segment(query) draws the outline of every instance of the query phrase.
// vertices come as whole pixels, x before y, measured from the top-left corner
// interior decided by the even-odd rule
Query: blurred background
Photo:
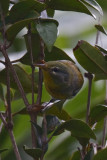
[[[59,32],[58,37],[54,45],[62,49],[68,54],[72,57],[79,67],[83,74],[85,73],[85,69],[84,71],[81,66],[77,63],[73,55],[72,49],[76,46],[78,40],[83,40],[87,41],[93,45],[95,45],[96,37],[97,30],[95,29],[94,25],[99,23],[99,18],[101,23],[105,28],[107,31],[107,1],[97,0],[97,1],[101,6],[104,12],[104,16],[100,18],[100,15],[97,15],[97,19],[96,20],[92,17],[81,13],[56,11],[55,14],[54,19],[56,19],[59,23]],[[75,138],[71,137],[69,131],[68,133],[67,131],[62,134],[58,136],[53,138],[49,144],[49,149],[47,153],[46,152],[45,160],[59,160],[57,159],[66,160],[70,160],[75,149],[80,146]],[[31,160],[32,158],[26,154],[23,150],[23,146],[24,144],[30,147],[31,147],[31,140],[30,125],[29,116],[26,115],[22,116],[18,115],[14,117],[14,132],[19,149],[23,160]],[[85,82],[83,87],[77,96],[72,99],[68,101],[64,104],[64,108],[71,116],[71,117],[80,119],[85,120],[87,102],[88,86],[88,82],[85,78]],[[101,104],[104,103],[105,98],[106,88],[105,81],[96,81],[98,82],[93,81],[92,89],[91,104],[91,108],[97,105],[97,104]],[[15,40],[13,45],[8,51],[12,60],[15,59],[19,58],[26,53],[26,49],[24,40],[22,36],[26,33],[25,29],[20,32]],[[11,143],[7,132],[5,129],[1,132],[0,141],[0,148],[9,148],[9,150],[3,153],[1,157],[2,160],[7,160],[7,158],[13,160],[15,160],[14,153],[13,155]],[[102,121],[97,124],[95,131],[100,145],[102,136],[103,121]],[[17,100],[12,102],[12,108],[13,112],[14,112],[21,109],[20,108],[24,107],[23,101],[20,99]],[[107,47],[107,38],[104,34],[100,34],[99,41],[99,45],[106,49]],[[43,92],[42,101],[49,101],[50,97],[48,93],[46,92],[45,88],[43,88]],[[2,110],[4,105],[2,100],[0,100],[0,110]],[[31,101],[31,94],[26,95],[28,96],[29,102]],[[30,70],[28,66],[25,66],[25,70]],[[0,54],[0,59],[2,60],[3,59],[1,53]],[[16,55],[17,52],[17,57],[14,57],[14,53]],[[1,70],[3,67],[1,64],[0,66]],[[41,120],[40,118],[40,122],[41,124]],[[35,97],[36,99],[36,94]]]

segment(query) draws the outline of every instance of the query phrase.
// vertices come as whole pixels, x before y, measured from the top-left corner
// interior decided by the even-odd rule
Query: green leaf
[[[67,1],[61,0],[53,0],[49,1],[51,0],[46,0],[46,4],[47,4],[49,8],[56,10],[69,11],[73,11],[85,13],[94,17],[94,16],[89,10],[86,5],[86,3],[85,5],[82,1],[72,0],[65,0]]]
[[[88,5],[96,10],[102,15],[103,15],[103,13],[102,9],[98,3],[94,0],[80,0],[87,5]]]
[[[0,154],[3,152],[7,151],[9,149],[0,149]]]
[[[86,155],[84,159],[85,160],[92,160],[92,159],[94,155],[94,151],[95,150],[91,149],[90,150]]]
[[[3,87],[0,83],[0,97],[4,102],[4,94]]]
[[[107,148],[101,150],[91,159],[94,160],[106,160],[107,158]]]
[[[75,151],[77,152],[74,152],[70,160],[81,160],[81,156],[79,151]]]
[[[9,6],[9,0],[0,0],[0,4],[2,9],[2,12],[5,14],[7,14]]]
[[[24,145],[23,148],[26,153],[32,157],[36,159],[36,158],[40,158],[42,154],[42,150],[39,148],[33,149],[28,147]]]
[[[24,69],[17,65],[14,65],[14,68],[16,72],[23,87],[25,92],[28,93],[32,92],[31,91],[32,85],[31,77],[23,70]],[[2,70],[0,73],[0,78],[1,76],[0,81],[0,82],[6,85],[6,69]],[[10,80],[10,84],[11,88],[18,90],[17,86],[13,78],[13,76],[10,71],[10,78],[11,76]],[[34,88],[36,94],[37,91],[37,85],[35,82],[35,87]]]
[[[99,24],[100,25],[95,25],[95,28],[106,35],[107,35],[107,33],[103,26]]]
[[[97,45],[94,45],[102,52],[104,53],[102,54],[107,54],[107,50]]]
[[[76,119],[73,119],[69,120],[65,122],[58,126],[55,132],[54,131],[54,135],[58,135],[56,134],[58,133],[62,130],[64,129],[65,130],[71,131],[71,135],[77,138],[89,138],[96,139],[96,137],[94,133],[88,125],[84,122],[80,120]]]
[[[66,120],[72,119],[71,118],[71,117],[64,109],[60,110],[60,109],[62,106],[63,105],[61,101],[57,102],[53,104],[52,105],[50,108],[45,111],[45,114],[48,115],[53,115],[58,117],[59,119],[67,121]]]
[[[55,10],[48,8],[46,10],[48,17],[54,17],[55,11]]]
[[[107,63],[104,56],[102,54],[96,47],[94,47],[87,42],[85,41],[79,41],[77,45],[74,49],[73,52],[74,50],[74,55],[77,60],[84,69],[93,74],[95,74],[95,80],[106,79],[107,79]]]
[[[90,115],[90,125],[91,125],[103,119],[104,119],[104,118],[107,114],[107,106],[105,105],[100,105],[96,106],[91,110]]]
[[[43,40],[45,44],[46,45],[49,52],[51,52],[53,46],[56,40],[57,36],[57,33],[58,29],[57,31],[58,22],[52,19],[39,19],[38,23],[36,24],[36,28],[40,36]]]
[[[23,20],[20,21],[15,23],[8,28],[6,32],[7,38],[9,41],[13,41],[16,36],[24,27],[28,26],[28,24],[32,22],[32,20],[33,22],[36,17],[35,18],[31,18]],[[35,17],[37,15],[38,18],[38,15],[36,13]]]
[[[23,19],[28,15],[31,10],[33,11],[35,9],[38,13],[39,11],[39,13],[45,9],[46,5],[35,0],[29,0],[31,1],[27,0],[25,0],[20,2],[19,2],[14,5],[13,6],[10,11],[10,18],[12,23],[15,22],[16,22]]]

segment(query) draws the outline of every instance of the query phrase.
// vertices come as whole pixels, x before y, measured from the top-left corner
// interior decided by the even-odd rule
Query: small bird
[[[50,61],[46,62],[43,64],[37,64],[36,66],[40,67],[41,68],[43,72],[44,82],[46,88],[50,95],[55,99],[63,100],[65,99],[69,99],[73,97],[78,93],[82,86],[84,81],[83,77],[80,71],[76,65],[72,62],[68,60],[58,60],[56,61]]]

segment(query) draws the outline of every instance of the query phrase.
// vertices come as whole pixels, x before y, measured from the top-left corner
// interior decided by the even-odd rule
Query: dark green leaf
[[[85,5],[82,1],[72,0],[65,0],[67,1],[61,0],[50,0],[52,1],[48,0],[46,2],[46,4],[47,4],[49,8],[56,10],[69,11],[73,11],[85,13],[94,17],[94,16],[89,10],[86,5],[86,3]]]
[[[107,148],[101,150],[91,159],[94,160],[106,160],[107,158]]]
[[[107,33],[103,26],[99,24],[100,25],[95,25],[95,28],[106,35],[107,35]]]
[[[105,54],[107,54],[107,50],[97,45],[95,45],[99,50]]]
[[[32,10],[33,12],[34,8],[37,12],[40,12],[44,10],[45,8],[45,4],[39,2],[35,0],[32,0],[28,1],[30,0],[27,0],[19,2],[14,5],[13,6],[10,11],[10,18],[12,23],[15,22],[16,22],[23,19],[27,16],[28,16],[29,12]]]
[[[60,102],[56,102],[58,103],[54,103],[50,108],[45,111],[45,114],[48,115],[53,115],[58,117],[59,119],[67,121],[66,120],[72,119],[71,118],[71,117],[64,109],[60,110],[59,108],[61,108],[63,104]]]
[[[26,153],[32,157],[36,159],[36,158],[40,158],[42,154],[42,150],[39,148],[33,149],[28,147],[24,145],[23,148]]]
[[[99,105],[95,107],[91,110],[90,115],[90,125],[91,125],[103,119],[104,119],[104,118],[107,114],[107,106],[105,105]]]
[[[2,12],[5,14],[7,14],[9,6],[9,0],[0,0],[0,4],[2,9]]]
[[[16,65],[14,65],[14,68],[16,72],[23,87],[25,92],[28,93],[30,93],[31,92],[32,84],[31,78],[20,66]],[[0,81],[1,83],[6,84],[6,70],[5,69],[0,72],[0,78],[1,76]],[[10,71],[10,78],[11,76],[10,80],[10,84],[11,88],[18,90],[17,86],[13,78],[13,76]],[[35,94],[37,91],[37,85],[36,83],[34,89],[35,87]]]
[[[0,154],[3,152],[7,151],[9,149],[0,149]]]
[[[107,63],[104,56],[102,54],[97,48],[92,46],[88,43],[85,41],[79,41],[77,45],[74,49],[74,56],[75,56],[77,60],[84,69],[91,73],[95,74],[95,80],[103,79],[107,79]]]
[[[84,122],[80,120],[76,119],[72,119],[70,120],[65,122],[58,126],[55,132],[54,131],[54,135],[57,135],[58,132],[63,129],[70,131],[71,131],[71,135],[78,138],[89,138],[96,139],[96,137],[94,133],[88,125]]]
[[[70,160],[81,160],[81,156],[79,151],[75,151],[77,152],[74,152]]]
[[[15,23],[8,28],[6,32],[7,36],[7,38],[9,41],[13,41],[13,40],[16,36],[24,27],[28,26],[28,24],[32,22],[32,20],[33,22],[35,18],[30,18],[28,19],[22,20],[18,22]]]
[[[38,148],[42,148],[42,136],[43,132],[41,127],[35,123],[34,122],[30,122],[33,124],[35,130],[35,134],[37,138],[36,137],[37,142],[37,146]]]
[[[54,17],[55,11],[55,10],[48,8],[46,10],[48,17]]]
[[[40,36],[43,40],[45,44],[46,45],[49,52],[51,52],[53,46],[56,40],[57,36],[57,33],[58,29],[57,31],[58,22],[52,19],[39,19],[38,23],[36,24],[36,28]]]
[[[86,155],[84,159],[85,160],[92,160],[92,159],[94,155],[94,151],[95,150],[91,149],[90,150]]]
[[[48,115],[46,116],[47,126],[47,132],[48,134],[54,131],[56,127],[60,124],[59,120],[56,116]]]
[[[102,9],[98,3],[94,0],[80,0],[87,5],[88,5],[96,10],[102,15],[103,15],[103,13]]]
[[[0,97],[4,102],[4,94],[3,87],[0,83]]]

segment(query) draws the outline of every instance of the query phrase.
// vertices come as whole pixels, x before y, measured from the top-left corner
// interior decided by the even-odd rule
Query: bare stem
[[[90,111],[90,107],[91,93],[92,83],[93,75],[90,73],[85,73],[85,77],[88,78],[89,84],[88,90],[88,94],[87,107],[86,120],[87,125],[89,122],[89,117]]]

